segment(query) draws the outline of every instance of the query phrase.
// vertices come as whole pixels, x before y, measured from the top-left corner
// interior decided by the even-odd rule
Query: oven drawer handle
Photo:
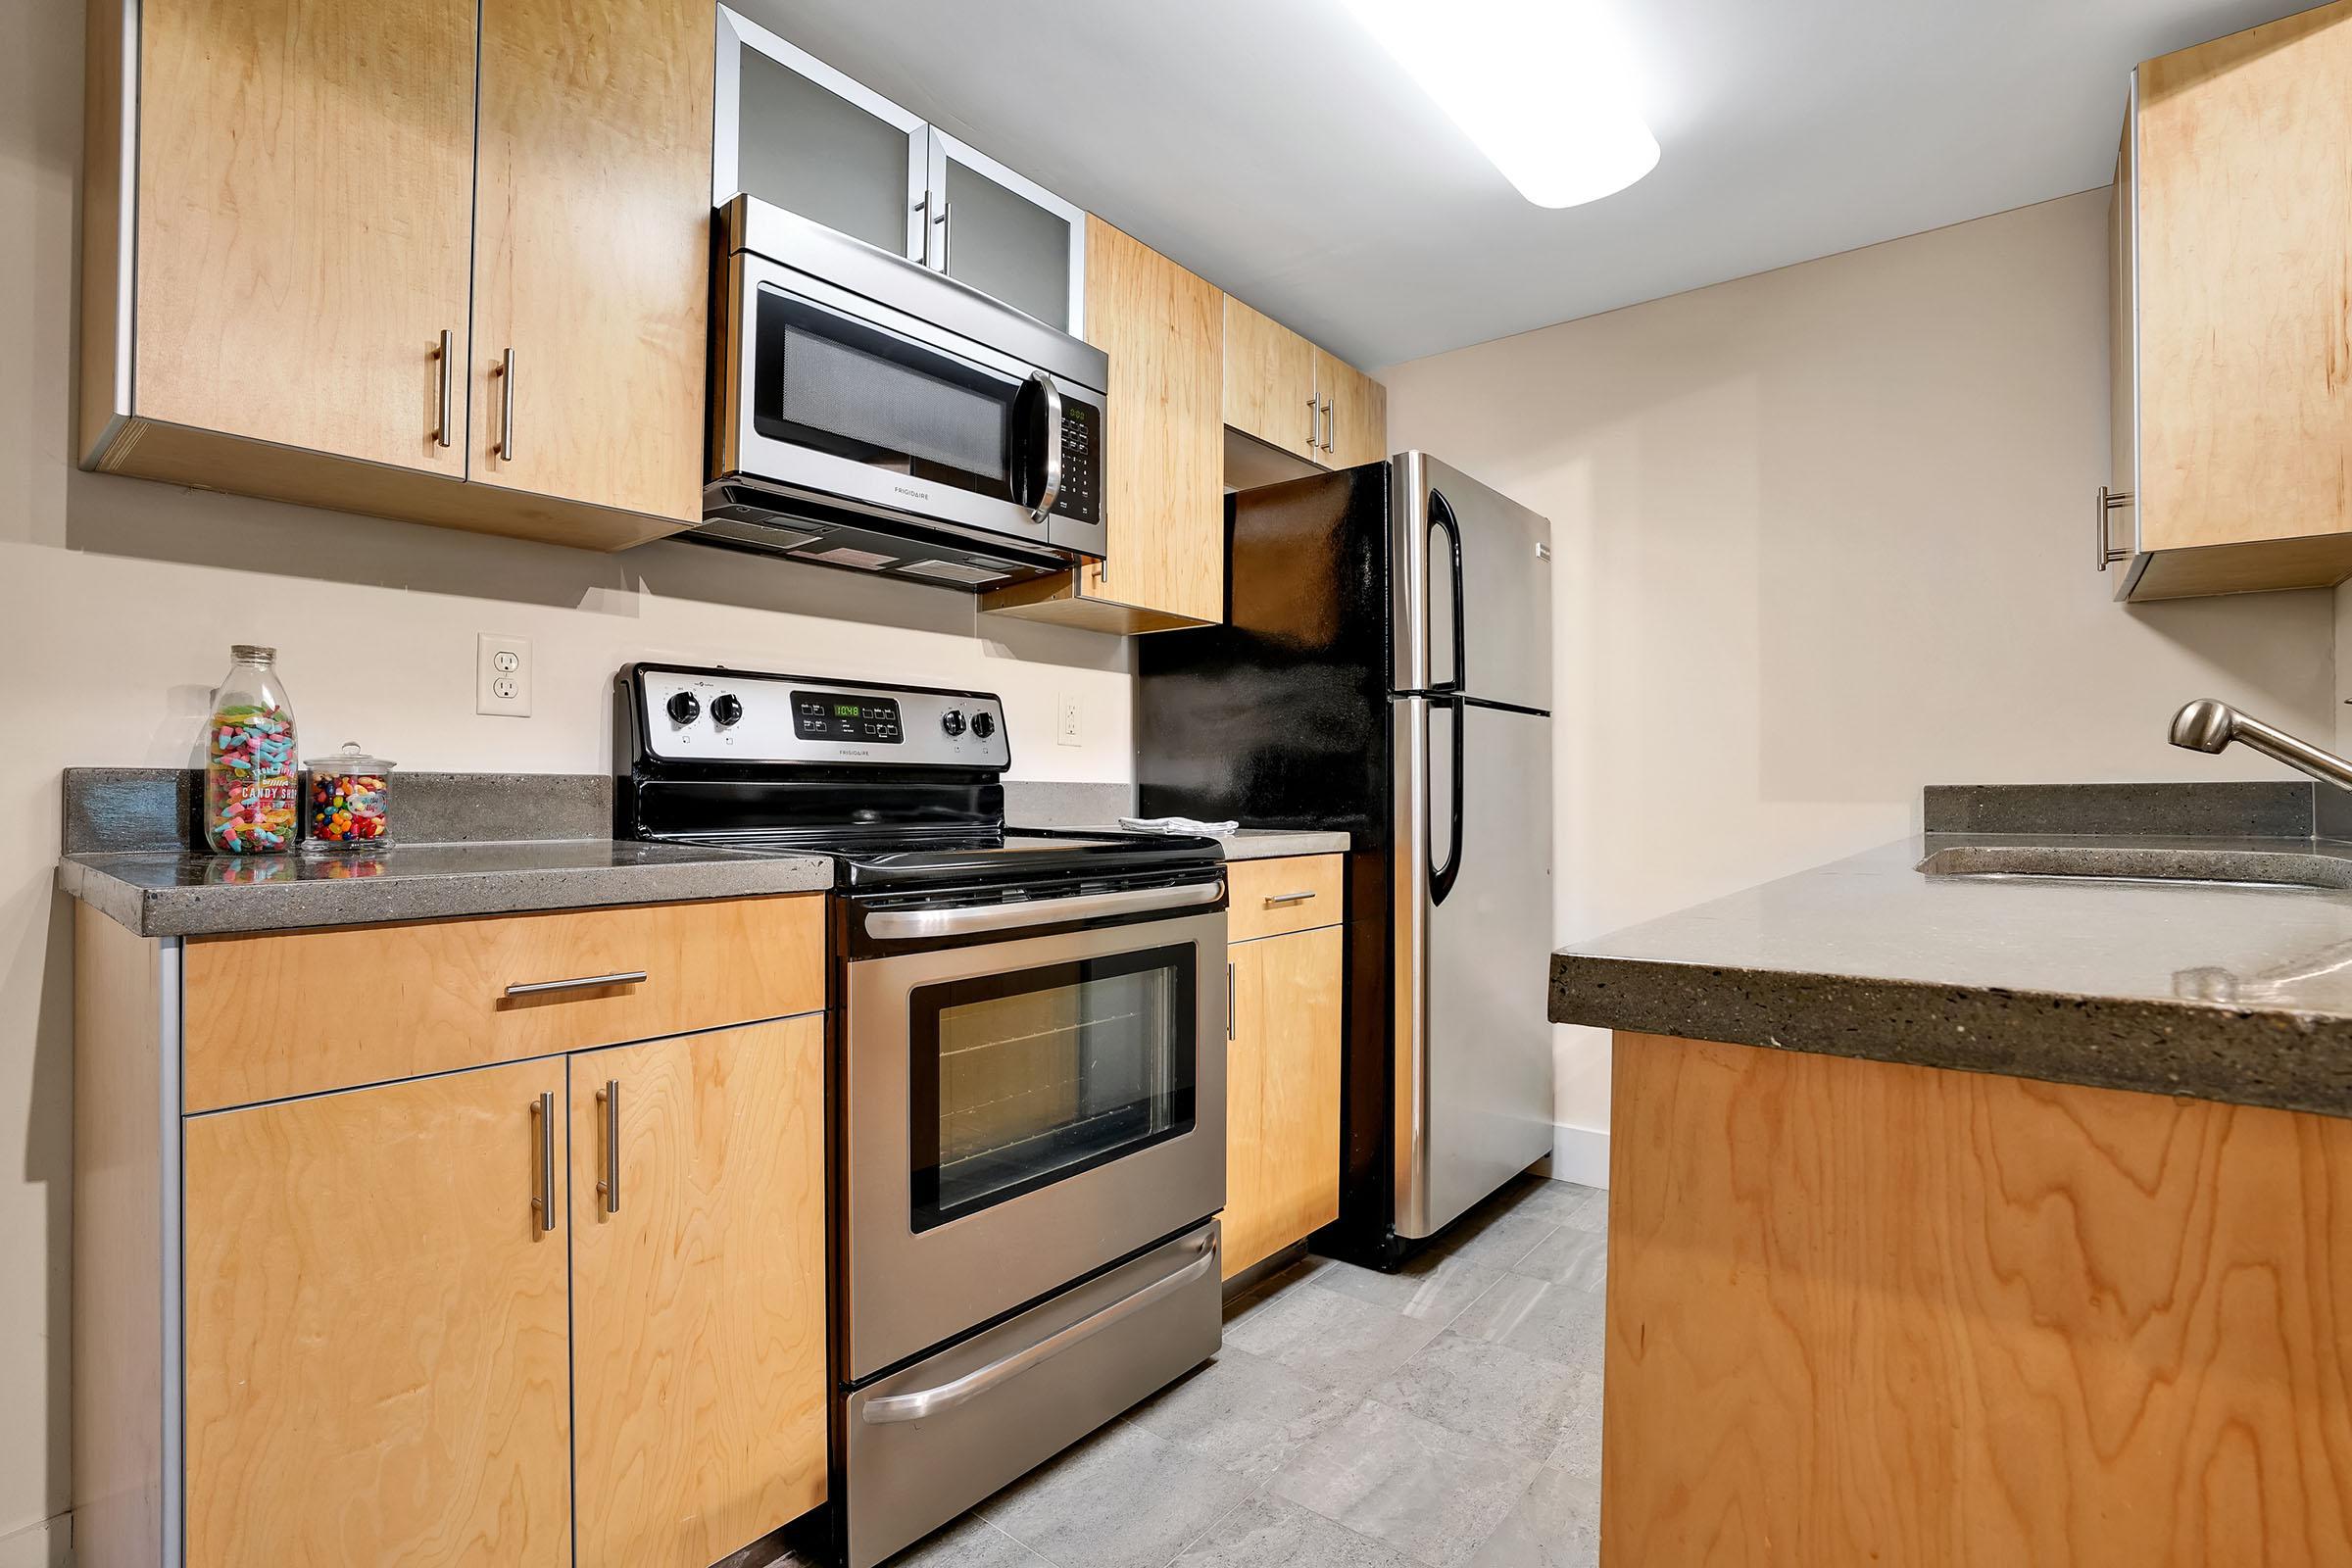
[[[1080,919],[1199,906],[1216,902],[1225,893],[1222,880],[1175,887],[1132,890],[1014,903],[945,908],[874,910],[865,915],[865,930],[870,937],[889,940],[920,939],[1065,923]]]
[[[1200,1242],[1200,1255],[1190,1263],[1116,1301],[1102,1310],[1036,1343],[951,1382],[926,1390],[875,1399],[863,1406],[861,1420],[872,1425],[920,1420],[960,1406],[1004,1382],[1076,1346],[1188,1285],[1215,1266],[1219,1250],[1213,1234]]]

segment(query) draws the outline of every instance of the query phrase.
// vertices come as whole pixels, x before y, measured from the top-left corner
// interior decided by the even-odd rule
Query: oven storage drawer
[[[847,1568],[870,1568],[1007,1484],[1211,1355],[1221,1347],[1220,1226],[1214,1220],[960,1343],[850,1395],[844,1428],[847,1447]]]

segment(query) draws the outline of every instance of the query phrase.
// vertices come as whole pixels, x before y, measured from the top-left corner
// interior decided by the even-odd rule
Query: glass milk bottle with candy
[[[206,738],[205,832],[215,853],[238,855],[285,853],[294,846],[299,803],[295,723],[286,696],[273,667],[274,649],[250,645],[233,646],[231,669],[214,696],[214,709]]]

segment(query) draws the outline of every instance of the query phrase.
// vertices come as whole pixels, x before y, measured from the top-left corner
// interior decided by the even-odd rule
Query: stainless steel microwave
[[[702,526],[687,537],[702,542],[979,591],[1056,573],[1106,554],[1102,471],[1109,366],[1104,353],[942,273],[745,195],[721,209],[713,326],[710,465]]]

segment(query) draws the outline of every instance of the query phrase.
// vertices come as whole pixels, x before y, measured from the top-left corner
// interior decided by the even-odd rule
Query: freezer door
[[[1461,691],[1476,699],[1542,710],[1551,708],[1550,525],[1545,518],[1420,452],[1405,452],[1392,460],[1392,609],[1395,692]]]
[[[1551,934],[1551,737],[1548,717],[1451,699],[1415,698],[1396,701],[1397,799],[1395,930],[1395,1229],[1404,1239],[1430,1236],[1551,1150],[1553,1070],[1545,1004]]]

